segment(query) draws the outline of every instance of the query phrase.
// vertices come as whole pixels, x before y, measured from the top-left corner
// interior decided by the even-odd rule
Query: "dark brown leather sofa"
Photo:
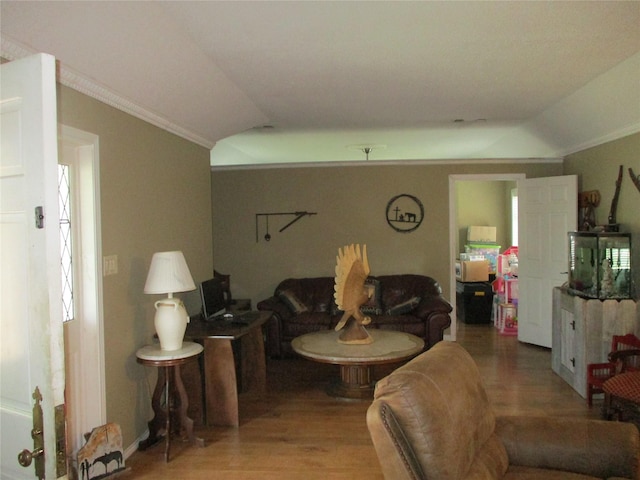
[[[429,348],[442,339],[444,330],[450,326],[451,320],[449,314],[453,309],[448,301],[443,298],[441,288],[437,281],[427,276],[411,274],[369,277],[368,282],[375,286],[376,293],[363,309],[373,320],[366,328],[395,330],[413,334],[425,340],[425,349]],[[269,356],[279,358],[292,354],[291,341],[296,337],[310,332],[334,328],[342,314],[337,308],[334,299],[334,277],[319,277],[315,278],[290,278],[283,281],[277,286],[272,297],[261,301],[257,305],[258,310],[270,310],[274,313],[267,325],[266,349]]]
[[[367,413],[367,423],[385,480],[553,480],[640,479],[640,434],[633,424],[572,417],[530,416],[501,416],[494,413],[478,369],[470,354],[457,343],[443,341],[378,382],[375,389],[375,397]]]

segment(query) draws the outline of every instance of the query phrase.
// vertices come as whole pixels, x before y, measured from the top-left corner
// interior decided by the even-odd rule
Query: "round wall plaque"
[[[388,202],[386,210],[386,218],[389,225],[395,230],[402,233],[408,233],[417,229],[422,222],[424,215],[424,208],[420,200],[414,196],[406,194],[401,194],[394,197]]]

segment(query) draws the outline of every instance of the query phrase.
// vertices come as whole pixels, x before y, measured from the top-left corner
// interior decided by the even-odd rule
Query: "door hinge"
[[[44,217],[43,208],[42,206],[38,206],[36,207],[35,208],[35,224],[36,228],[40,229],[44,228]]]

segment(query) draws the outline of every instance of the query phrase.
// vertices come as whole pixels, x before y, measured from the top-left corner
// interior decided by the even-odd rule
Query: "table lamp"
[[[181,349],[187,323],[189,319],[185,308],[181,300],[173,297],[173,293],[190,291],[196,288],[182,251],[171,251],[169,252],[158,252],[153,255],[144,290],[145,294],[168,294],[167,298],[155,302],[156,311],[154,321],[155,329],[159,338],[161,349],[169,351]]]

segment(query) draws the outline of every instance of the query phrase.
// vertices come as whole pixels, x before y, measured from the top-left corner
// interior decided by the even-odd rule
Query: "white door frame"
[[[450,265],[450,301],[453,308],[452,313],[450,332],[448,340],[456,341],[457,333],[456,283],[455,270],[455,263],[458,255],[457,246],[458,233],[457,216],[456,181],[518,181],[526,178],[526,175],[522,173],[509,173],[501,174],[497,173],[495,174],[455,174],[449,175],[449,221]]]
[[[64,125],[59,125],[59,134],[61,161],[69,160],[73,161],[75,174],[72,190],[77,196],[74,203],[75,209],[74,214],[77,227],[74,250],[78,255],[74,255],[74,279],[80,283],[73,288],[80,294],[74,299],[79,323],[76,338],[77,345],[68,345],[68,339],[65,334],[65,350],[72,352],[71,357],[73,372],[69,372],[72,392],[67,392],[70,410],[66,414],[72,418],[71,424],[80,431],[68,432],[70,447],[69,455],[84,444],[83,434],[98,426],[106,424],[106,402],[102,278],[102,265],[98,136]],[[63,152],[71,153],[72,159],[63,158]]]

